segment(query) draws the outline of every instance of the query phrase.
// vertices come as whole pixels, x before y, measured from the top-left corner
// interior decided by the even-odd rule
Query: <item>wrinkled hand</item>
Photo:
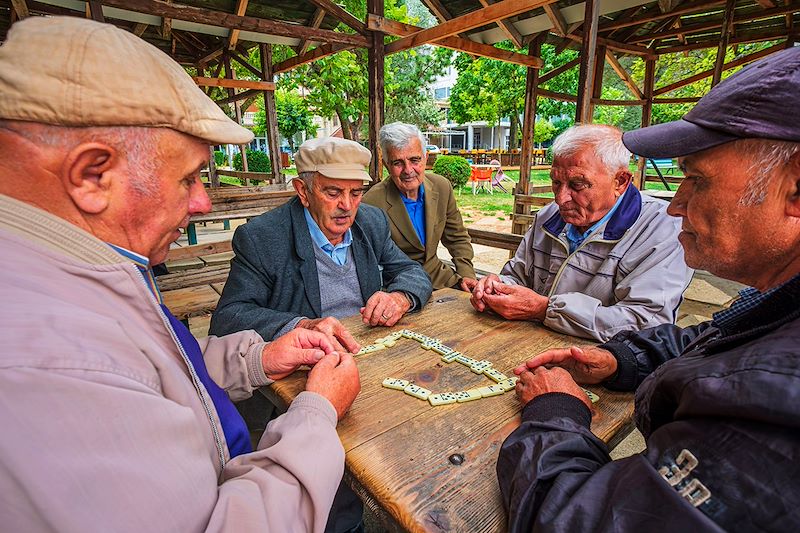
[[[544,351],[528,361],[514,369],[515,374],[520,375],[526,371],[544,367],[560,367],[566,370],[578,384],[597,384],[611,377],[617,370],[617,361],[613,354],[606,350],[589,345],[580,347],[575,346]]]
[[[484,294],[493,294],[496,286],[502,284],[502,282],[496,274],[490,274],[478,280],[470,280],[473,282],[471,290],[472,294],[470,302],[477,311],[481,312],[485,311],[487,307],[483,300]]]
[[[389,293],[381,291],[377,291],[367,301],[365,307],[361,308],[362,321],[366,324],[373,326],[381,325],[386,326],[392,326],[398,322],[411,306],[405,295],[401,292],[393,292]]]
[[[467,277],[461,279],[460,284],[461,289],[466,292],[472,292],[477,285],[478,284],[478,280],[471,278],[465,278]]]
[[[334,351],[356,353],[360,350],[360,346],[345,327],[335,317],[325,317],[317,319],[306,319],[299,321],[295,328],[304,328],[320,332],[326,334],[334,347]]]
[[[295,329],[264,346],[262,353],[262,366],[268,378],[274,380],[282,379],[293,372],[301,365],[315,365],[322,357],[334,351],[334,347],[327,336],[321,333],[303,329]]]
[[[525,371],[521,373],[515,389],[517,397],[524,406],[533,399],[541,395],[554,392],[559,392],[569,394],[579,399],[591,410],[592,406],[588,397],[575,382],[566,370],[558,367],[550,369],[539,367],[531,371]]]
[[[483,304],[497,314],[508,320],[544,320],[549,300],[546,296],[541,295],[524,286],[518,285],[494,283],[491,293],[487,292],[482,297]]]
[[[305,390],[317,393],[328,399],[336,410],[338,420],[342,419],[360,391],[360,381],[357,366],[351,354],[334,352],[324,357],[313,367],[309,373]]]

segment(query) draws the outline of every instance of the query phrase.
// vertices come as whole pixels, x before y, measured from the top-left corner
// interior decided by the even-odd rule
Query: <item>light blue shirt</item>
[[[401,197],[409,216],[411,222],[417,234],[422,245],[424,246],[426,242],[425,235],[424,193],[424,185],[421,184],[418,191],[418,195],[416,200],[407,199],[401,192]]]
[[[620,196],[612,207],[601,219],[596,222],[582,234],[571,224],[566,224],[566,237],[568,241],[570,254],[574,253],[580,244],[599,227],[608,221],[612,216],[621,202],[621,201],[627,192],[627,190]]]
[[[347,260],[347,248],[352,244],[352,238],[351,229],[348,228],[343,238],[342,242],[334,246],[323,233],[316,222],[311,215],[307,208],[304,208],[304,213],[308,228],[313,242],[337,264],[341,266],[345,264]]]

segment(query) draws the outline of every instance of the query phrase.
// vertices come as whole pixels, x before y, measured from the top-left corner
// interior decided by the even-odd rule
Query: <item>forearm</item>
[[[263,349],[267,344],[257,332],[250,330],[244,331],[220,337],[213,336],[197,339],[203,354],[204,360],[210,376],[214,382],[226,391],[233,401],[238,401],[250,397],[254,389],[271,383],[264,372],[262,360]]]

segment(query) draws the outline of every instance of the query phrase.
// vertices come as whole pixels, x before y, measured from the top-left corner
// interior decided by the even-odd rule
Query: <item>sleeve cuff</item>
[[[257,388],[263,386],[272,384],[274,381],[268,378],[264,372],[262,356],[264,348],[270,343],[264,342],[254,344],[249,348],[245,358],[248,373],[248,377],[253,388]]]
[[[570,394],[558,392],[552,392],[536,397],[525,405],[522,412],[522,422],[546,422],[554,418],[568,418],[577,424],[586,428],[590,428],[591,422],[591,412],[584,402]]]
[[[274,337],[275,339],[280,337],[292,330],[296,328],[298,323],[302,320],[308,319],[306,318],[308,317],[300,316],[291,320],[278,331]]]
[[[612,390],[625,391],[635,391],[638,371],[637,361],[633,352],[624,342],[612,340],[598,346],[611,352],[617,360],[617,372],[610,378],[602,383],[605,387]]]
[[[316,412],[329,423],[331,427],[336,427],[338,418],[336,411],[331,402],[321,395],[313,392],[303,391],[293,400],[287,411],[300,410],[306,410]]]

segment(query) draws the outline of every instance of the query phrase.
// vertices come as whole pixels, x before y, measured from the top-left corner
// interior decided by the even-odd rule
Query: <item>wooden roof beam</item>
[[[574,59],[539,76],[539,80],[538,81],[540,85],[580,64],[580,56]]]
[[[258,69],[252,65],[241,55],[237,51],[233,50],[229,50],[225,52],[230,58],[234,60],[254,75],[259,78],[264,78],[262,71]]]
[[[717,29],[721,26],[722,21],[717,21],[683,26],[678,30],[669,30],[631,38],[626,42],[633,43],[672,37],[682,34],[687,37],[692,33],[700,32]],[[785,6],[780,6],[775,8],[742,15],[733,18],[733,24],[737,24],[747,22],[764,19],[800,11],[800,2],[794,2]]]
[[[494,22],[517,15],[521,13],[533,10],[556,0],[505,0],[450,20],[428,29],[424,29],[408,36],[386,45],[385,50],[387,54],[402,51],[435,41]]]
[[[249,89],[239,93],[235,94],[219,100],[214,100],[214,102],[221,106],[237,102],[239,101],[257,96],[263,92],[263,89]]]
[[[301,55],[295,56],[273,65],[273,75],[290,70],[296,67],[336,53],[343,50],[351,49],[351,46],[331,43],[316,47],[312,50]]]
[[[646,58],[652,58],[656,57],[652,50],[644,47],[626,43],[623,43],[609,39],[598,37],[597,40],[597,44],[604,46],[609,49],[621,53],[640,56]],[[567,38],[575,42],[582,43],[582,35],[571,33],[566,36]]]
[[[367,27],[363,22],[331,0],[308,0],[321,9],[335,17],[338,20],[359,33],[363,35],[367,33]]]
[[[684,52],[692,50],[712,48],[717,48],[719,45],[719,36],[709,38],[684,45],[666,46],[656,48],[655,52],[659,55]],[[786,29],[781,29],[755,33],[750,33],[740,36],[729,39],[729,45],[758,42],[762,41],[786,38]]]
[[[780,43],[771,47],[758,51],[725,64],[722,67],[722,71],[728,70],[735,67],[746,64],[784,49],[785,47],[784,43]],[[713,68],[694,75],[685,79],[657,89],[653,91],[654,96],[662,95],[700,80],[710,77],[714,75],[714,70]]]
[[[163,17],[162,19],[161,32],[161,37],[167,40],[171,40],[172,36],[172,18],[168,17]],[[170,4],[172,3],[172,0],[163,0],[165,3]]]
[[[658,0],[658,4],[659,8],[662,13],[668,13],[672,14],[671,12],[680,4],[682,0]]]
[[[771,0],[756,0],[758,4],[762,7],[766,9],[768,8],[772,8],[776,7],[775,1]]]
[[[496,47],[457,37],[451,36],[430,43],[438,46],[448,48],[470,54],[522,65],[531,68],[541,68],[543,61],[537,57],[500,49]],[[419,32],[422,28],[369,14],[368,27],[373,30],[396,36],[405,36],[414,35]]]
[[[632,77],[619,62],[611,51],[607,50],[605,56],[606,60],[615,72],[638,100],[644,99],[644,95]]]
[[[327,30],[309,28],[305,26],[247,16],[239,16],[232,14],[180,4],[170,4],[160,0],[102,0],[105,5],[131,11],[230,29],[237,29],[270,35],[346,44],[363,47],[368,46],[367,39],[361,35],[355,35]]]
[[[98,0],[91,0],[86,4],[87,10],[87,18],[90,18],[95,21],[102,23],[106,22],[105,21],[102,8],[102,3]]]
[[[684,7],[676,9],[669,13],[661,13],[657,15],[652,15],[646,14],[643,16],[635,18],[629,18],[626,20],[622,17],[612,22],[602,25],[599,29],[600,32],[604,32],[630,26],[639,25],[645,23],[659,20],[677,15],[684,15],[697,13],[706,11],[710,8],[718,6],[723,6],[726,0],[711,0],[703,3],[688,4]]]
[[[234,50],[236,47],[239,38],[240,30],[238,29],[231,29],[228,37],[227,48],[230,50]],[[235,13],[238,16],[244,16],[246,12],[247,7],[249,0],[237,0],[237,3]]]
[[[263,91],[274,91],[277,85],[273,82],[223,78],[211,77],[198,77],[196,76],[192,78],[198,86],[231,88],[248,89]]]
[[[21,20],[30,16],[30,12],[26,2],[26,0],[11,0],[12,7],[18,19]]]
[[[324,10],[318,8],[313,15],[308,25],[310,27],[316,29],[320,28],[326,14]],[[298,56],[304,55],[308,50],[311,44],[311,41],[303,39],[300,44],[294,49]]]
[[[134,26],[133,31],[133,33],[138,37],[142,37],[149,25],[144,23],[138,23]]]
[[[503,33],[511,40],[515,47],[519,49],[524,47],[522,35],[516,29],[511,22],[507,22],[499,19],[496,23]],[[484,7],[494,4],[496,0],[479,0],[480,4]]]
[[[560,37],[566,36],[568,28],[566,21],[557,5],[547,4],[542,7],[553,25],[554,32]]]

